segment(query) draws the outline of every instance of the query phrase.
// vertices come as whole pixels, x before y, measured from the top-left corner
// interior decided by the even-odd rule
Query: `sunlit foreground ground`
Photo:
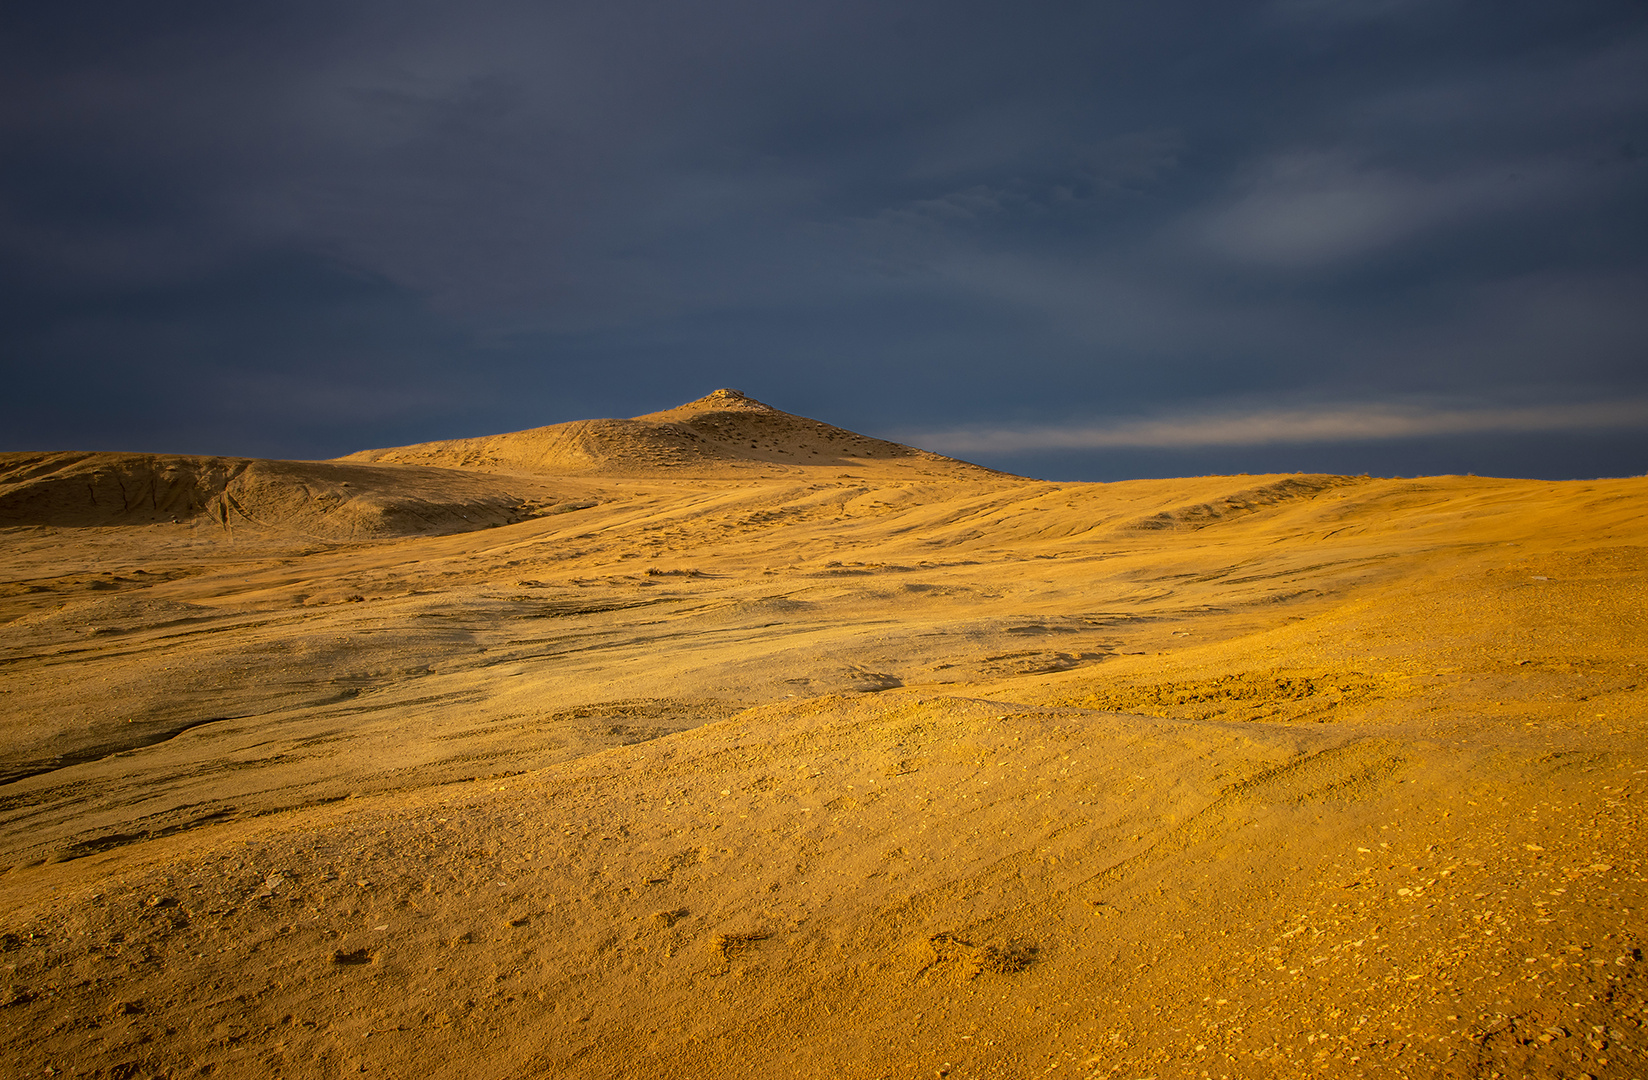
[[[719,457],[651,457],[646,427],[529,461],[469,445],[365,456],[350,465],[260,465],[212,499],[173,504],[120,478],[198,463],[0,458],[0,955],[0,1071],[16,1076],[909,1077],[1647,1077],[1644,789],[1648,789],[1648,479],[1559,483],[1469,478],[1227,477],[1092,485],[1033,482],[867,444],[822,451],[750,404],[712,400],[659,416],[721,434]],[[426,533],[395,516],[412,498]]]

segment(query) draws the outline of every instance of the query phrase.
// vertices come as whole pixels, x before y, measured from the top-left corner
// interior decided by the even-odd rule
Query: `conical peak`
[[[730,409],[762,411],[778,411],[766,404],[749,397],[739,390],[728,388],[720,388],[701,398],[678,408],[692,408],[700,406],[723,409]]]
[[[672,409],[631,418],[574,421],[519,432],[359,452],[348,460],[428,465],[484,471],[575,475],[724,474],[728,468],[820,466],[866,466],[871,462],[918,467],[927,476],[959,469],[970,475],[986,472],[978,467],[784,412],[730,388],[722,388]]]
[[[703,414],[717,412],[778,413],[777,409],[750,397],[737,389],[721,388],[702,397],[670,409],[637,417],[634,419],[661,422],[681,422]]]

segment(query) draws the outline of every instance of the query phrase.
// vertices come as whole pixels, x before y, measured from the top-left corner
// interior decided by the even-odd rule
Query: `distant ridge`
[[[495,477],[429,468],[386,468],[360,464],[110,452],[0,453],[0,526],[88,527],[202,523],[228,528],[270,529],[331,540],[362,540],[395,536],[447,534],[512,523],[547,511],[542,493],[520,493]]]
[[[999,476],[1004,474],[959,460],[786,413],[735,390],[723,388],[677,407],[628,419],[600,419],[569,422],[504,434],[433,442],[357,452],[337,460],[366,463],[415,464],[486,472],[552,475],[649,475],[662,471],[712,476],[730,469],[772,470],[798,466],[893,467],[933,476]]]
[[[327,540],[363,540],[395,536],[448,534],[513,523],[580,503],[552,483],[555,477],[733,478],[828,469],[832,480],[845,468],[864,479],[983,479],[1007,474],[780,411],[734,390],[722,389],[677,407],[629,419],[584,420],[497,435],[363,451],[324,462],[110,452],[0,453],[0,526],[96,527],[160,524],[198,524],[292,533]]]

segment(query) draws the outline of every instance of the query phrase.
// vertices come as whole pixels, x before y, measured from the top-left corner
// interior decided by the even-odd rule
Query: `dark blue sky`
[[[0,18],[0,374],[8,386],[0,449],[92,448],[319,457],[375,446],[649,411],[731,385],[780,408],[1010,469],[1064,479],[1274,470],[1582,476],[1648,473],[1648,7],[1637,1],[1300,0],[1127,3],[785,1],[329,3],[11,4]]]

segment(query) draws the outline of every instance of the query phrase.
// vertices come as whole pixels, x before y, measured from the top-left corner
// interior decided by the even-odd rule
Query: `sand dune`
[[[1648,884],[1640,801],[1648,776],[1648,480],[1546,483],[1483,478],[1219,477],[1097,485],[1026,481],[865,438],[720,392],[667,413],[300,463],[10,455],[0,547],[0,866],[1,1060],[13,1074],[299,1076],[1282,1076],[1641,1077],[1648,1068],[1643,943]],[[381,505],[457,508],[372,533],[326,492]],[[134,476],[183,478],[134,499]],[[485,505],[499,520],[453,524]]]

